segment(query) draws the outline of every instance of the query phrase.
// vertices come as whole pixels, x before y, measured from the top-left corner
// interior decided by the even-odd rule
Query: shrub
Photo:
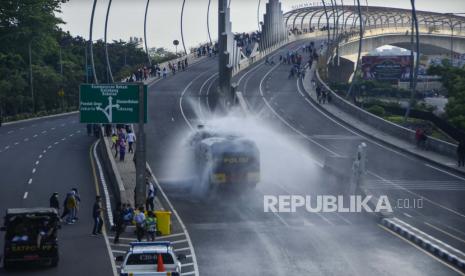
[[[366,110],[369,112],[377,116],[382,117],[385,115],[385,109],[383,107],[376,105],[374,105],[370,107]]]

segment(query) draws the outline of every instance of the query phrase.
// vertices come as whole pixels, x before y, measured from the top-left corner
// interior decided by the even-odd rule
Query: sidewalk
[[[426,161],[434,163],[445,169],[453,170],[461,174],[465,174],[465,168],[461,167],[462,168],[457,167],[457,160],[434,152],[420,149],[414,144],[385,133],[376,128],[369,125],[359,120],[350,114],[343,111],[330,103],[323,104],[319,104],[317,98],[315,89],[316,87],[312,85],[316,64],[313,64],[312,68],[307,69],[306,75],[303,81],[303,86],[305,91],[313,103],[315,105],[324,112],[336,118],[346,124],[358,130],[368,137],[380,142],[385,143],[403,152],[406,152]]]
[[[125,156],[124,161],[120,161],[119,158],[120,157],[119,152],[117,158],[114,157],[115,149],[111,149],[112,142],[110,137],[104,137],[108,143],[105,143],[107,148],[112,154],[113,159],[122,181],[124,188],[125,200],[128,202],[121,202],[131,204],[131,206],[135,206],[134,197],[134,193],[136,185],[136,169],[135,164],[133,160],[136,149],[137,143],[133,143],[133,148],[134,152],[130,153],[127,151],[128,147],[127,147]],[[163,206],[160,201],[158,197],[159,191],[156,191],[155,204],[155,210],[164,210]],[[156,190],[156,186],[154,183],[155,188]]]

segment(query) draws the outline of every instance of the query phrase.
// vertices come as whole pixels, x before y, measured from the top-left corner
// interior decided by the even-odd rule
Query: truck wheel
[[[3,266],[4,270],[10,270],[13,266],[14,265],[10,262],[5,260],[3,262]]]

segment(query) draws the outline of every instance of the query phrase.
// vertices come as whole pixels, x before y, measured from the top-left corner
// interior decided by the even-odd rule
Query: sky
[[[182,0],[151,0],[149,5],[147,31],[147,43],[149,47],[163,47],[174,50],[172,42],[176,39],[181,42],[180,19]],[[147,0],[113,0],[108,23],[108,40],[123,40],[128,41],[130,37],[143,37],[144,15]],[[184,36],[187,48],[198,45],[199,43],[208,41],[207,24],[207,12],[208,0],[186,0],[184,22]],[[67,23],[60,27],[69,32],[73,35],[78,35],[87,39],[89,35],[89,29],[93,0],[71,0],[67,3],[62,5],[62,13],[58,15]],[[231,9],[232,27],[234,32],[252,31],[257,29],[257,12],[258,0],[231,0]],[[431,11],[444,13],[451,12],[465,12],[465,0],[416,0],[417,10]],[[94,22],[93,40],[103,39],[106,12],[109,0],[98,0]],[[381,6],[401,8],[410,8],[410,0],[368,0],[369,6]],[[213,41],[217,36],[217,0],[211,0],[210,15],[210,30]],[[293,6],[308,3],[313,3],[317,1],[287,0],[281,0],[284,12],[291,10]],[[266,0],[261,0],[260,14],[264,14]],[[344,4],[354,3],[352,1],[344,0]],[[365,5],[365,0],[361,0],[361,4]],[[337,0],[339,4],[341,0]]]

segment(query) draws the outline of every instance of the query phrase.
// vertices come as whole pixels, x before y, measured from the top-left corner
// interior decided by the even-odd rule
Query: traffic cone
[[[164,265],[163,261],[162,256],[161,254],[158,254],[157,261],[157,272],[164,272],[166,271]]]

